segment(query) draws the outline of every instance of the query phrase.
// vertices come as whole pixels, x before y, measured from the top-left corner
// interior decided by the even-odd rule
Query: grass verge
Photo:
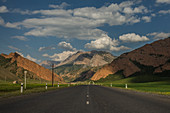
[[[127,78],[122,78],[121,74],[119,77],[119,75],[113,76],[115,75],[110,75],[108,78],[104,79],[102,79],[96,82],[98,84],[102,84],[103,86],[112,87],[110,86],[114,87],[123,88],[125,89],[125,84],[127,84],[128,88],[126,89],[133,90],[143,92],[153,93],[165,95],[170,95],[170,77],[163,77],[150,75],[136,76],[131,77]]]
[[[5,98],[13,96],[26,95],[34,93],[46,92],[47,91],[53,90],[57,90],[62,88],[71,87],[72,85],[67,86],[69,85],[67,84],[61,84],[60,83],[59,88],[57,84],[55,84],[53,88],[51,85],[46,85],[48,86],[47,90],[45,88],[46,84],[27,84],[27,87],[25,91],[25,88],[22,94],[21,91],[21,85],[19,84],[3,83],[0,83],[0,98]]]

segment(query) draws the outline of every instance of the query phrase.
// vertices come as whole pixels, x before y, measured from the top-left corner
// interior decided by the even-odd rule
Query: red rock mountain
[[[91,79],[94,80],[99,80],[100,78],[104,78],[108,76],[110,74],[114,74],[117,72],[122,71],[124,76],[127,77],[133,75],[133,74],[142,72],[146,71],[146,73],[150,71],[152,71],[152,74],[156,74],[161,73],[166,71],[170,71],[170,38],[167,38],[167,39],[156,41],[150,44],[146,44],[146,45],[138,49],[132,51],[128,53],[125,53],[120,56],[114,60],[109,64],[97,71]],[[144,69],[145,67],[145,71]]]
[[[35,74],[41,78],[46,80],[50,80],[52,79],[51,74],[52,76],[52,72],[50,70],[43,67],[39,65],[34,62],[27,59],[21,56],[17,53],[15,52],[16,53],[11,53],[8,55],[2,54],[0,55],[6,58],[11,58],[11,64],[14,62],[16,62],[18,68],[19,67],[25,68],[24,69],[29,71]],[[59,75],[55,74],[54,73],[55,79],[55,81],[63,81],[63,80]]]

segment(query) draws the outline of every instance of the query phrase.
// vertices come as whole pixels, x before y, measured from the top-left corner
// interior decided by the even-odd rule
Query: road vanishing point
[[[96,85],[80,85],[82,86],[77,86],[73,87],[65,88],[59,90],[51,91],[43,93],[29,95],[9,98],[7,99],[1,99],[0,102],[0,113],[170,113],[170,97],[168,96],[163,96],[145,93],[141,93],[133,91],[126,90],[124,89],[112,88],[104,87]]]

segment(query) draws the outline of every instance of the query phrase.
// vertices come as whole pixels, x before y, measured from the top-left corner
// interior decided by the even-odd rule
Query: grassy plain
[[[111,87],[111,84],[113,88],[114,87],[125,88],[125,84],[127,84],[127,89],[132,90],[144,92],[154,93],[166,95],[170,95],[170,77],[163,77],[152,75],[145,75],[135,76],[126,78],[122,78],[124,77],[120,75],[110,75],[105,79],[101,79],[95,83],[100,84],[102,84],[104,86]]]
[[[51,82],[46,83],[48,84],[47,87],[48,85],[47,91],[45,88],[46,84],[45,82],[44,82],[40,84],[38,80],[37,82],[35,81],[34,81],[27,83],[26,87],[26,91],[25,88],[22,94],[21,93],[21,85],[19,84],[12,84],[12,82],[8,81],[6,82],[1,80],[0,83],[0,96],[1,98],[6,97],[15,96],[24,95],[28,94],[35,93],[45,92],[51,90],[56,90],[61,88],[70,87],[73,85],[69,85],[68,87],[68,84],[59,84],[59,88],[57,83],[53,85],[55,86],[53,87],[52,88]]]

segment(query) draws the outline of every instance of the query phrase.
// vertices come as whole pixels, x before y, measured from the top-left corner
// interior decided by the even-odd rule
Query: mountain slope
[[[8,55],[2,54],[0,55],[1,57],[1,64],[2,64],[1,66],[5,68],[9,68],[7,69],[12,72],[18,76],[22,76],[24,70],[28,70],[30,74],[34,74],[39,77],[45,80],[51,80],[52,76],[51,78],[52,73],[51,71],[39,65],[34,62],[27,59],[21,56],[18,53],[14,52],[16,53],[11,53]],[[55,81],[62,81],[63,79],[59,76],[56,74],[55,75]],[[4,61],[6,62],[3,62]]]
[[[108,76],[110,74],[114,74],[117,72],[122,71],[124,76],[127,77],[131,76],[135,74],[142,74],[146,73],[155,74],[165,73],[169,73],[170,69],[170,38],[167,38],[167,39],[156,41],[150,44],[148,44],[138,49],[132,51],[128,53],[125,53],[120,56],[114,60],[109,64],[105,66],[101,69],[97,71],[91,79],[94,80],[99,80],[100,78],[104,78]]]
[[[90,78],[97,71],[98,67],[100,67],[104,65],[112,62],[114,58],[116,57],[111,54],[107,52],[101,51],[92,51],[88,52],[78,52],[75,54],[69,57],[64,61],[57,65],[57,67],[55,69],[58,75],[62,76],[63,78],[67,78],[68,81],[76,80],[86,80]]]
[[[82,52],[80,51],[76,53],[69,57],[65,60],[56,66],[56,67],[68,64],[77,65],[84,65],[94,67],[98,66],[102,66],[109,63],[113,61],[114,58],[115,60],[115,56],[114,56],[108,52],[102,51],[96,51]]]

